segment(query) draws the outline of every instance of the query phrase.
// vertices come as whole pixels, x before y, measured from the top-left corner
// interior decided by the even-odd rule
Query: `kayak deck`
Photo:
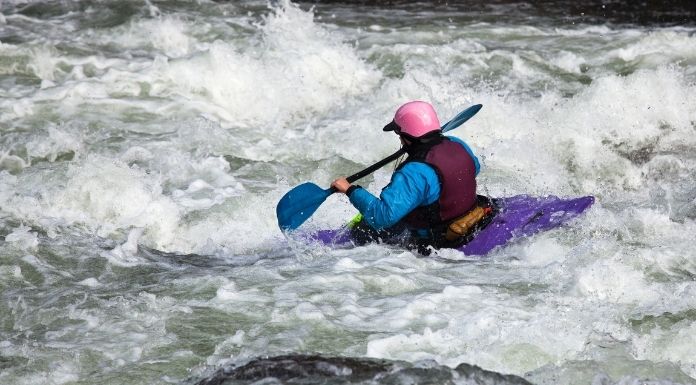
[[[588,196],[569,198],[561,198],[554,196],[537,197],[526,195],[515,196],[495,199],[500,210],[490,224],[478,232],[470,242],[457,249],[467,255],[485,255],[496,247],[503,245],[516,238],[530,236],[536,233],[558,227],[581,214],[594,203],[594,196]],[[346,227],[340,229],[326,230],[321,230],[311,235],[312,239],[328,245],[343,245],[351,242],[350,232]]]

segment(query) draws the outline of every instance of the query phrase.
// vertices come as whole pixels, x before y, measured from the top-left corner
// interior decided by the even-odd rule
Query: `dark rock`
[[[223,367],[208,378],[199,381],[196,385],[238,385],[255,383],[272,384],[280,383],[289,384],[356,384],[365,382],[383,384],[436,384],[443,385],[460,383],[488,385],[499,384],[513,384],[526,385],[530,383],[521,377],[488,371],[469,364],[461,364],[455,369],[439,365],[434,362],[421,362],[413,364],[407,362],[345,357],[324,357],[317,355],[294,354],[265,358],[258,358],[240,366]]]

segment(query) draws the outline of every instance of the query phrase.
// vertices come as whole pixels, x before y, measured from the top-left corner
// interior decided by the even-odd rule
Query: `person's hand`
[[[348,182],[346,178],[342,177],[332,182],[331,187],[335,188],[337,191],[345,194],[347,191],[351,186],[350,182]]]

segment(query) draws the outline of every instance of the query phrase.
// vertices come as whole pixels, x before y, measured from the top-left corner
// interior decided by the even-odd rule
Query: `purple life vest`
[[[431,143],[421,145],[409,152],[409,156],[404,163],[411,162],[422,162],[427,164],[435,170],[440,183],[440,196],[434,203],[416,208],[404,218],[407,225],[413,228],[428,228],[433,229],[442,227],[473,209],[477,201],[476,190],[476,174],[474,161],[467,151],[458,143],[441,136]]]

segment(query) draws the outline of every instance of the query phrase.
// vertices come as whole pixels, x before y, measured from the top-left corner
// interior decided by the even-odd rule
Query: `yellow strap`
[[[363,218],[362,214],[360,213],[359,212],[356,216],[351,219],[347,225],[347,227],[351,229],[359,223]]]
[[[473,209],[463,216],[458,218],[448,226],[446,234],[446,240],[453,241],[460,237],[464,236],[480,221],[485,217],[487,211],[483,208],[478,206]]]

